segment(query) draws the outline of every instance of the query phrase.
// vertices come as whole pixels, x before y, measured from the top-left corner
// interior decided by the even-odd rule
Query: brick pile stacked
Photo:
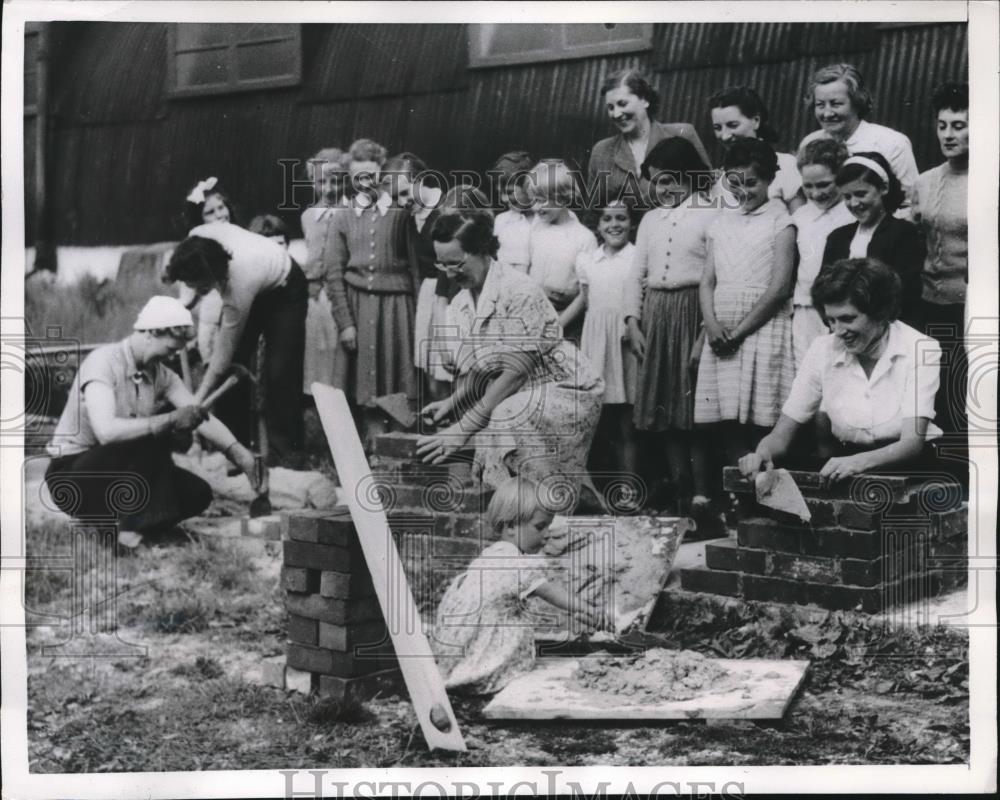
[[[738,540],[705,545],[706,567],[681,570],[681,587],[685,590],[743,597],[748,600],[817,605],[828,609],[858,609],[874,614],[892,606],[923,600],[966,580],[967,510],[960,488],[947,478],[918,480],[895,476],[860,476],[826,489],[817,473],[791,472],[793,478],[805,497],[813,519],[807,525],[792,516],[756,505],[753,485],[734,468],[725,469],[724,489],[739,494],[745,510],[737,524]]]
[[[331,510],[289,512],[282,515],[283,563],[281,578],[288,618],[285,681],[288,688],[307,689],[340,700],[361,700],[385,689],[400,685],[401,677],[389,634],[351,517],[345,506]]]

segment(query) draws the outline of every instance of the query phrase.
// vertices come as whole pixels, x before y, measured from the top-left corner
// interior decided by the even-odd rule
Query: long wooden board
[[[360,487],[371,472],[343,392],[323,384],[313,382],[312,389],[315,402],[345,496],[385,620],[420,619],[383,508],[373,497],[366,497],[363,506],[354,487]],[[466,747],[427,639],[419,624],[413,626],[389,624],[388,627],[408,691],[426,741],[430,748],[465,751]],[[431,720],[431,712],[436,709],[436,717],[445,712],[448,720],[447,730],[440,730]]]
[[[561,719],[598,720],[744,719],[778,719],[783,716],[806,674],[809,661],[716,659],[715,663],[730,671],[739,685],[712,692],[706,692],[688,700],[649,702],[625,695],[608,695],[573,686],[572,675],[579,663],[576,659],[553,658],[539,660],[534,670],[512,681],[484,709],[485,717],[492,719],[545,720]]]

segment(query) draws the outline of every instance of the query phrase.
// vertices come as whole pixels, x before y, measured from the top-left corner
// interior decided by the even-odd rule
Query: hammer
[[[201,404],[201,408],[208,410],[224,395],[237,385],[242,379],[247,379],[256,384],[256,380],[250,371],[241,365],[233,363],[228,369],[229,375],[218,387],[205,397]]]

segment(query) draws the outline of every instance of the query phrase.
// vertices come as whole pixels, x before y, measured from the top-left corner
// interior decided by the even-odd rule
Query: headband
[[[211,191],[219,181],[216,177],[210,177],[199,182],[192,190],[186,199],[190,203],[201,204],[205,202],[207,192]]]
[[[884,168],[872,159],[862,156],[852,156],[845,160],[844,165],[855,164],[865,167],[874,173],[882,180],[886,187],[890,187],[890,180]]]

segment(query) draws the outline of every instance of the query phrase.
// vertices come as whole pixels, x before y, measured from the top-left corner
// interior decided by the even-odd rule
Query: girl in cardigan
[[[848,209],[858,222],[837,228],[829,234],[823,256],[823,267],[846,258],[876,258],[894,269],[901,279],[902,287],[900,321],[913,327],[919,327],[919,307],[921,288],[920,274],[925,258],[924,238],[911,222],[893,217],[904,197],[900,183],[886,159],[876,151],[854,154],[846,160],[837,175],[837,183]]]
[[[324,271],[335,321],[340,331],[340,340],[348,354],[348,397],[360,411],[362,438],[367,443],[384,428],[384,418],[374,405],[374,398],[400,392],[415,401],[418,392],[414,359],[415,274],[408,253],[409,187],[396,172],[381,180],[381,169],[385,161],[385,149],[370,140],[360,140],[352,144],[349,171],[354,194],[348,207],[334,215],[324,252]]]
[[[627,285],[627,322],[631,346],[641,361],[634,417],[635,427],[662,444],[654,450],[665,454],[671,484],[681,506],[673,512],[697,515],[700,529],[706,528],[710,491],[707,442],[701,432],[696,432],[693,419],[695,382],[692,360],[700,356],[699,334],[702,322],[699,304],[699,288],[708,257],[708,228],[720,213],[707,196],[696,187],[710,174],[691,143],[679,137],[669,137],[655,145],[641,167],[659,206],[643,216],[636,239],[635,257]]]

